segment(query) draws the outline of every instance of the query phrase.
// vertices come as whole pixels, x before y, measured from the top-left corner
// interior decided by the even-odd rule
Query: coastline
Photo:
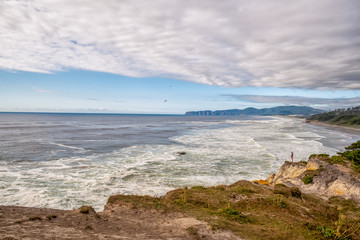
[[[0,206],[0,239],[51,239],[55,236],[59,239],[121,239],[125,238],[136,239],[191,239],[195,240],[204,239],[212,240],[219,239],[283,239],[283,235],[288,239],[322,239],[322,233],[318,227],[325,227],[334,231],[338,227],[333,224],[343,215],[353,224],[357,224],[357,219],[360,219],[360,203],[339,195],[347,194],[349,188],[340,188],[346,184],[339,183],[350,170],[341,165],[332,165],[321,163],[321,169],[316,167],[318,162],[309,160],[308,164],[304,161],[292,163],[286,161],[273,178],[251,182],[243,180],[233,182],[229,185],[195,186],[175,189],[160,197],[153,197],[142,195],[117,195],[109,196],[103,211],[98,211],[89,206],[83,206],[79,209],[67,210],[13,206]],[[317,186],[329,183],[328,176],[339,173],[339,181],[335,181],[336,196],[329,199],[323,199],[320,195]],[[351,128],[320,123],[318,127],[304,127],[310,131],[327,132],[326,128],[336,131],[348,131],[353,138],[360,138],[360,131],[355,133]],[[286,117],[293,119],[290,126],[304,128],[303,123],[307,121],[290,115]],[[359,193],[360,174],[358,176],[356,185],[351,181],[353,192]],[[304,176],[315,180],[308,186],[303,180]],[[360,239],[360,230],[354,234],[354,239]],[[341,232],[349,232],[346,226],[342,226]],[[278,182],[279,178],[284,182]]]
[[[13,206],[0,206],[0,234],[6,239],[52,239],[55,235],[57,239],[143,239],[211,240],[222,239],[226,240],[261,239],[290,239],[323,239],[323,232],[318,228],[323,226],[332,231],[338,230],[340,234],[344,234],[353,228],[345,225],[339,228],[333,224],[341,218],[346,218],[350,225],[355,226],[355,231],[349,234],[354,239],[360,239],[360,207],[359,196],[360,178],[353,175],[351,168],[337,164],[331,164],[323,159],[314,157],[307,162],[285,162],[277,174],[273,174],[266,180],[252,181],[241,180],[229,185],[221,185],[209,187],[198,186],[181,188],[170,191],[161,197],[154,197],[139,195],[114,195],[109,197],[103,211],[96,212],[91,206],[83,206],[78,209],[67,210]],[[332,185],[326,190],[321,193],[317,190],[319,185],[323,186],[325,182]],[[311,186],[304,182],[304,176],[314,178]],[[336,178],[329,182],[329,173],[333,174]]]
[[[349,126],[345,126],[332,124],[321,122],[317,120],[309,120],[303,119],[304,123],[306,123],[310,124],[327,128],[332,130],[336,130],[341,131],[346,133],[355,134],[360,136],[360,128],[353,127]]]
[[[310,239],[322,239],[322,233],[318,230],[318,226],[326,226],[330,229],[335,229],[332,223],[344,214],[350,223],[356,225],[357,217],[353,213],[359,212],[360,206],[354,201],[336,197],[328,200],[323,199],[313,194],[306,194],[297,187],[288,187],[283,184],[271,185],[241,180],[230,185],[220,185],[207,188],[200,186],[190,188],[176,189],[159,198],[135,195],[120,195],[110,196],[104,210],[97,212],[90,206],[83,206],[78,209],[68,210],[12,206],[0,206],[0,235],[6,239],[80,239],[138,239],[211,240],[222,239],[226,240],[285,239]],[[293,163],[287,162],[287,169],[293,169],[299,167],[306,167],[301,163]],[[359,238],[359,232],[350,233],[354,240]],[[346,226],[341,229],[342,233],[347,230]]]

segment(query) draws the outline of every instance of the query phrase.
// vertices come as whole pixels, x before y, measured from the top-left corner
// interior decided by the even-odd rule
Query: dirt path
[[[213,232],[207,224],[190,217],[187,217],[179,213],[164,213],[153,210],[147,210],[131,209],[124,207],[119,207],[107,209],[103,212],[96,213],[91,211],[87,214],[81,213],[77,210],[70,211],[50,209],[33,208],[6,206],[0,206],[0,239],[4,239],[8,240],[13,239],[116,239],[171,239],[175,240],[186,239],[240,239],[229,232],[219,231]]]

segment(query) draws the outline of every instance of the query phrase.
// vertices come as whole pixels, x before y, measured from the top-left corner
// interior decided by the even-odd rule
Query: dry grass
[[[303,194],[297,189],[288,188],[284,185],[278,185],[274,188],[253,183],[246,181],[240,181],[236,183],[228,186],[223,185],[219,186],[206,188],[199,186],[171,191],[161,198],[155,198],[147,196],[140,196],[132,195],[128,196],[122,195],[113,196],[109,198],[108,203],[113,204],[130,206],[134,208],[156,209],[168,212],[176,211],[184,213],[190,216],[194,216],[200,220],[208,222],[212,229],[224,229],[229,230],[241,237],[248,239],[326,239],[318,228],[324,226],[331,229],[336,229],[335,222],[338,221],[340,214],[346,215],[349,224],[353,224],[359,214],[353,214],[360,212],[357,204],[351,201],[338,199],[332,199],[328,202],[314,196]],[[360,230],[352,234],[352,239],[360,239]],[[347,225],[343,224],[341,231],[346,231]],[[195,234],[195,229],[189,229],[189,231]],[[339,206],[343,207],[341,211],[338,210]]]
[[[79,212],[83,214],[95,213],[95,210],[91,207],[93,206],[82,206],[79,208]]]

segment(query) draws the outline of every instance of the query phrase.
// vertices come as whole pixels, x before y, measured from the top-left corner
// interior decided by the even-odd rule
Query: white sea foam
[[[71,145],[67,145],[58,143],[49,143],[63,148],[75,149],[74,150],[86,151],[84,148],[72,146]]]
[[[340,150],[323,144],[328,137],[320,131],[314,131],[299,121],[290,119],[273,117],[266,120],[235,120],[211,123],[211,127],[206,127],[208,122],[195,122],[200,128],[189,129],[181,134],[170,138],[173,144],[140,144],[103,153],[98,153],[87,156],[77,156],[48,161],[31,162],[25,161],[14,164],[4,161],[0,161],[0,194],[1,198],[0,204],[7,205],[17,205],[69,209],[76,208],[84,204],[93,205],[97,210],[101,210],[105,204],[108,197],[114,194],[145,194],[155,196],[159,196],[174,188],[188,186],[203,185],[208,186],[220,184],[230,184],[241,179],[251,180],[265,178],[272,172],[276,172],[285,160],[290,160],[290,152],[295,152],[295,161],[306,160],[311,153],[324,153],[333,154]],[[348,141],[351,137],[347,134],[333,132],[328,134],[337,135],[337,141]],[[227,123],[228,127],[216,127],[222,123]],[[185,152],[185,155],[179,155],[178,152]],[[77,150],[83,150],[76,147],[69,146]],[[70,147],[59,143],[64,147]]]

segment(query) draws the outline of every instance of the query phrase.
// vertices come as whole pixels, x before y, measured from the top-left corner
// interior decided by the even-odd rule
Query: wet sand
[[[360,128],[353,127],[347,126],[335,125],[322,122],[315,120],[311,120],[311,121],[304,119],[304,122],[318,126],[320,126],[328,129],[340,131],[347,133],[359,135],[360,137]]]

